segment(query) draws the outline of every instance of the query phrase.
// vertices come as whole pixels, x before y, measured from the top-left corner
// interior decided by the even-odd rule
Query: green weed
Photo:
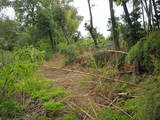
[[[51,112],[52,113],[54,113],[65,108],[65,104],[64,106],[61,102],[49,101],[48,102],[44,102],[43,104],[44,108]]]
[[[100,111],[100,115],[99,118],[95,119],[96,120],[130,120],[130,118],[122,113],[111,109],[109,108],[105,108]]]

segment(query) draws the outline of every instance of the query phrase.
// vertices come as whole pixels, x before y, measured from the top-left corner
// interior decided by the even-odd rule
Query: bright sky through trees
[[[108,0],[92,0],[92,6],[94,22],[94,26],[98,28],[97,29],[99,32],[104,34],[104,36],[108,36],[109,34],[109,32],[107,30],[107,23],[108,19],[110,16],[109,8],[109,4]],[[78,8],[79,15],[80,15],[84,17],[83,21],[80,26],[79,29],[84,37],[85,36],[86,36],[88,32],[86,31],[85,30],[84,23],[88,21],[89,21],[89,14],[87,0],[75,0],[73,4],[76,8]],[[12,8],[8,8],[6,9],[1,12],[2,14],[3,15],[8,16],[12,19],[13,19],[15,18],[15,14],[13,9]],[[119,6],[120,7],[115,7],[116,16],[119,16],[123,13],[123,9]]]
[[[107,23],[109,16],[110,18],[109,4],[108,0],[92,0],[92,3],[93,7],[92,5],[93,14],[94,26],[98,28],[98,31],[102,33],[106,36],[108,36],[109,32],[107,32]],[[78,11],[80,15],[84,16],[84,19],[80,26],[79,30],[82,32],[82,35],[87,35],[87,31],[86,33],[84,26],[84,23],[89,20],[89,14],[87,0],[75,0],[74,5],[74,6],[78,8]],[[116,7],[115,10],[116,12],[116,16],[118,16],[123,13],[123,9],[120,7]]]

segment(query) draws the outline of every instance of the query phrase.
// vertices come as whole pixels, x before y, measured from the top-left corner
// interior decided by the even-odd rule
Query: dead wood
[[[105,99],[108,104],[111,104],[112,103],[112,105],[114,108],[128,116],[128,117],[133,118],[132,116],[120,107],[114,104],[113,103],[114,102],[105,96],[101,94],[99,94],[101,97]]]
[[[57,67],[43,66],[46,67],[50,67],[50,68],[64,71],[77,73],[85,75],[89,75],[94,77],[98,77],[103,79],[115,82],[124,83],[131,85],[135,87],[139,87],[142,88],[142,86],[140,86],[132,82],[127,82],[123,80],[118,79],[108,78],[106,76],[98,74],[95,74],[84,72],[74,70],[61,68]]]

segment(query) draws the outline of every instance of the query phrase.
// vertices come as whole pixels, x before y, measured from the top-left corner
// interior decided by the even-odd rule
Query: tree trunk
[[[48,32],[51,43],[52,49],[54,48],[54,44],[55,44],[53,40],[52,33],[50,29]]]
[[[144,0],[144,4],[143,4],[148,18],[148,31],[152,29],[152,24],[151,24],[150,4],[152,4],[150,3],[151,0],[149,1],[149,7],[146,0]],[[143,2],[142,3],[143,3]],[[145,4],[145,5],[144,5]]]
[[[90,15],[90,28],[89,33],[90,31],[91,36],[94,41],[95,46],[97,46],[97,40],[94,32],[93,21],[92,11],[91,7],[90,0],[87,0],[88,2],[89,11]]]
[[[116,51],[117,50],[119,50],[120,49],[119,42],[117,38],[116,24],[115,19],[113,5],[113,0],[109,0],[110,8],[110,12],[112,24],[112,27],[113,39]]]
[[[145,18],[143,5],[142,0],[141,3],[142,12],[143,20],[143,24],[145,31],[146,29]]]
[[[128,23],[131,28],[132,26],[132,22],[130,18],[127,6],[125,1],[123,1],[122,4],[125,14],[126,18],[126,20]]]
[[[158,16],[158,12],[156,7],[156,3],[155,0],[152,0],[153,5],[155,14],[156,22],[158,28],[159,30],[159,23]]]

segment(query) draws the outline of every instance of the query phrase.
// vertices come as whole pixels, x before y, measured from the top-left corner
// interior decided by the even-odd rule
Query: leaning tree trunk
[[[121,49],[120,48],[119,42],[117,37],[116,24],[114,13],[113,4],[113,0],[109,0],[110,10],[111,19],[112,23],[112,27],[113,39],[116,51],[117,50]]]
[[[90,26],[89,31],[91,35],[91,36],[94,41],[95,46],[97,46],[98,42],[97,44],[97,40],[96,36],[94,32],[93,21],[92,9],[91,8],[90,0],[87,0],[88,2],[89,11],[90,15]]]

